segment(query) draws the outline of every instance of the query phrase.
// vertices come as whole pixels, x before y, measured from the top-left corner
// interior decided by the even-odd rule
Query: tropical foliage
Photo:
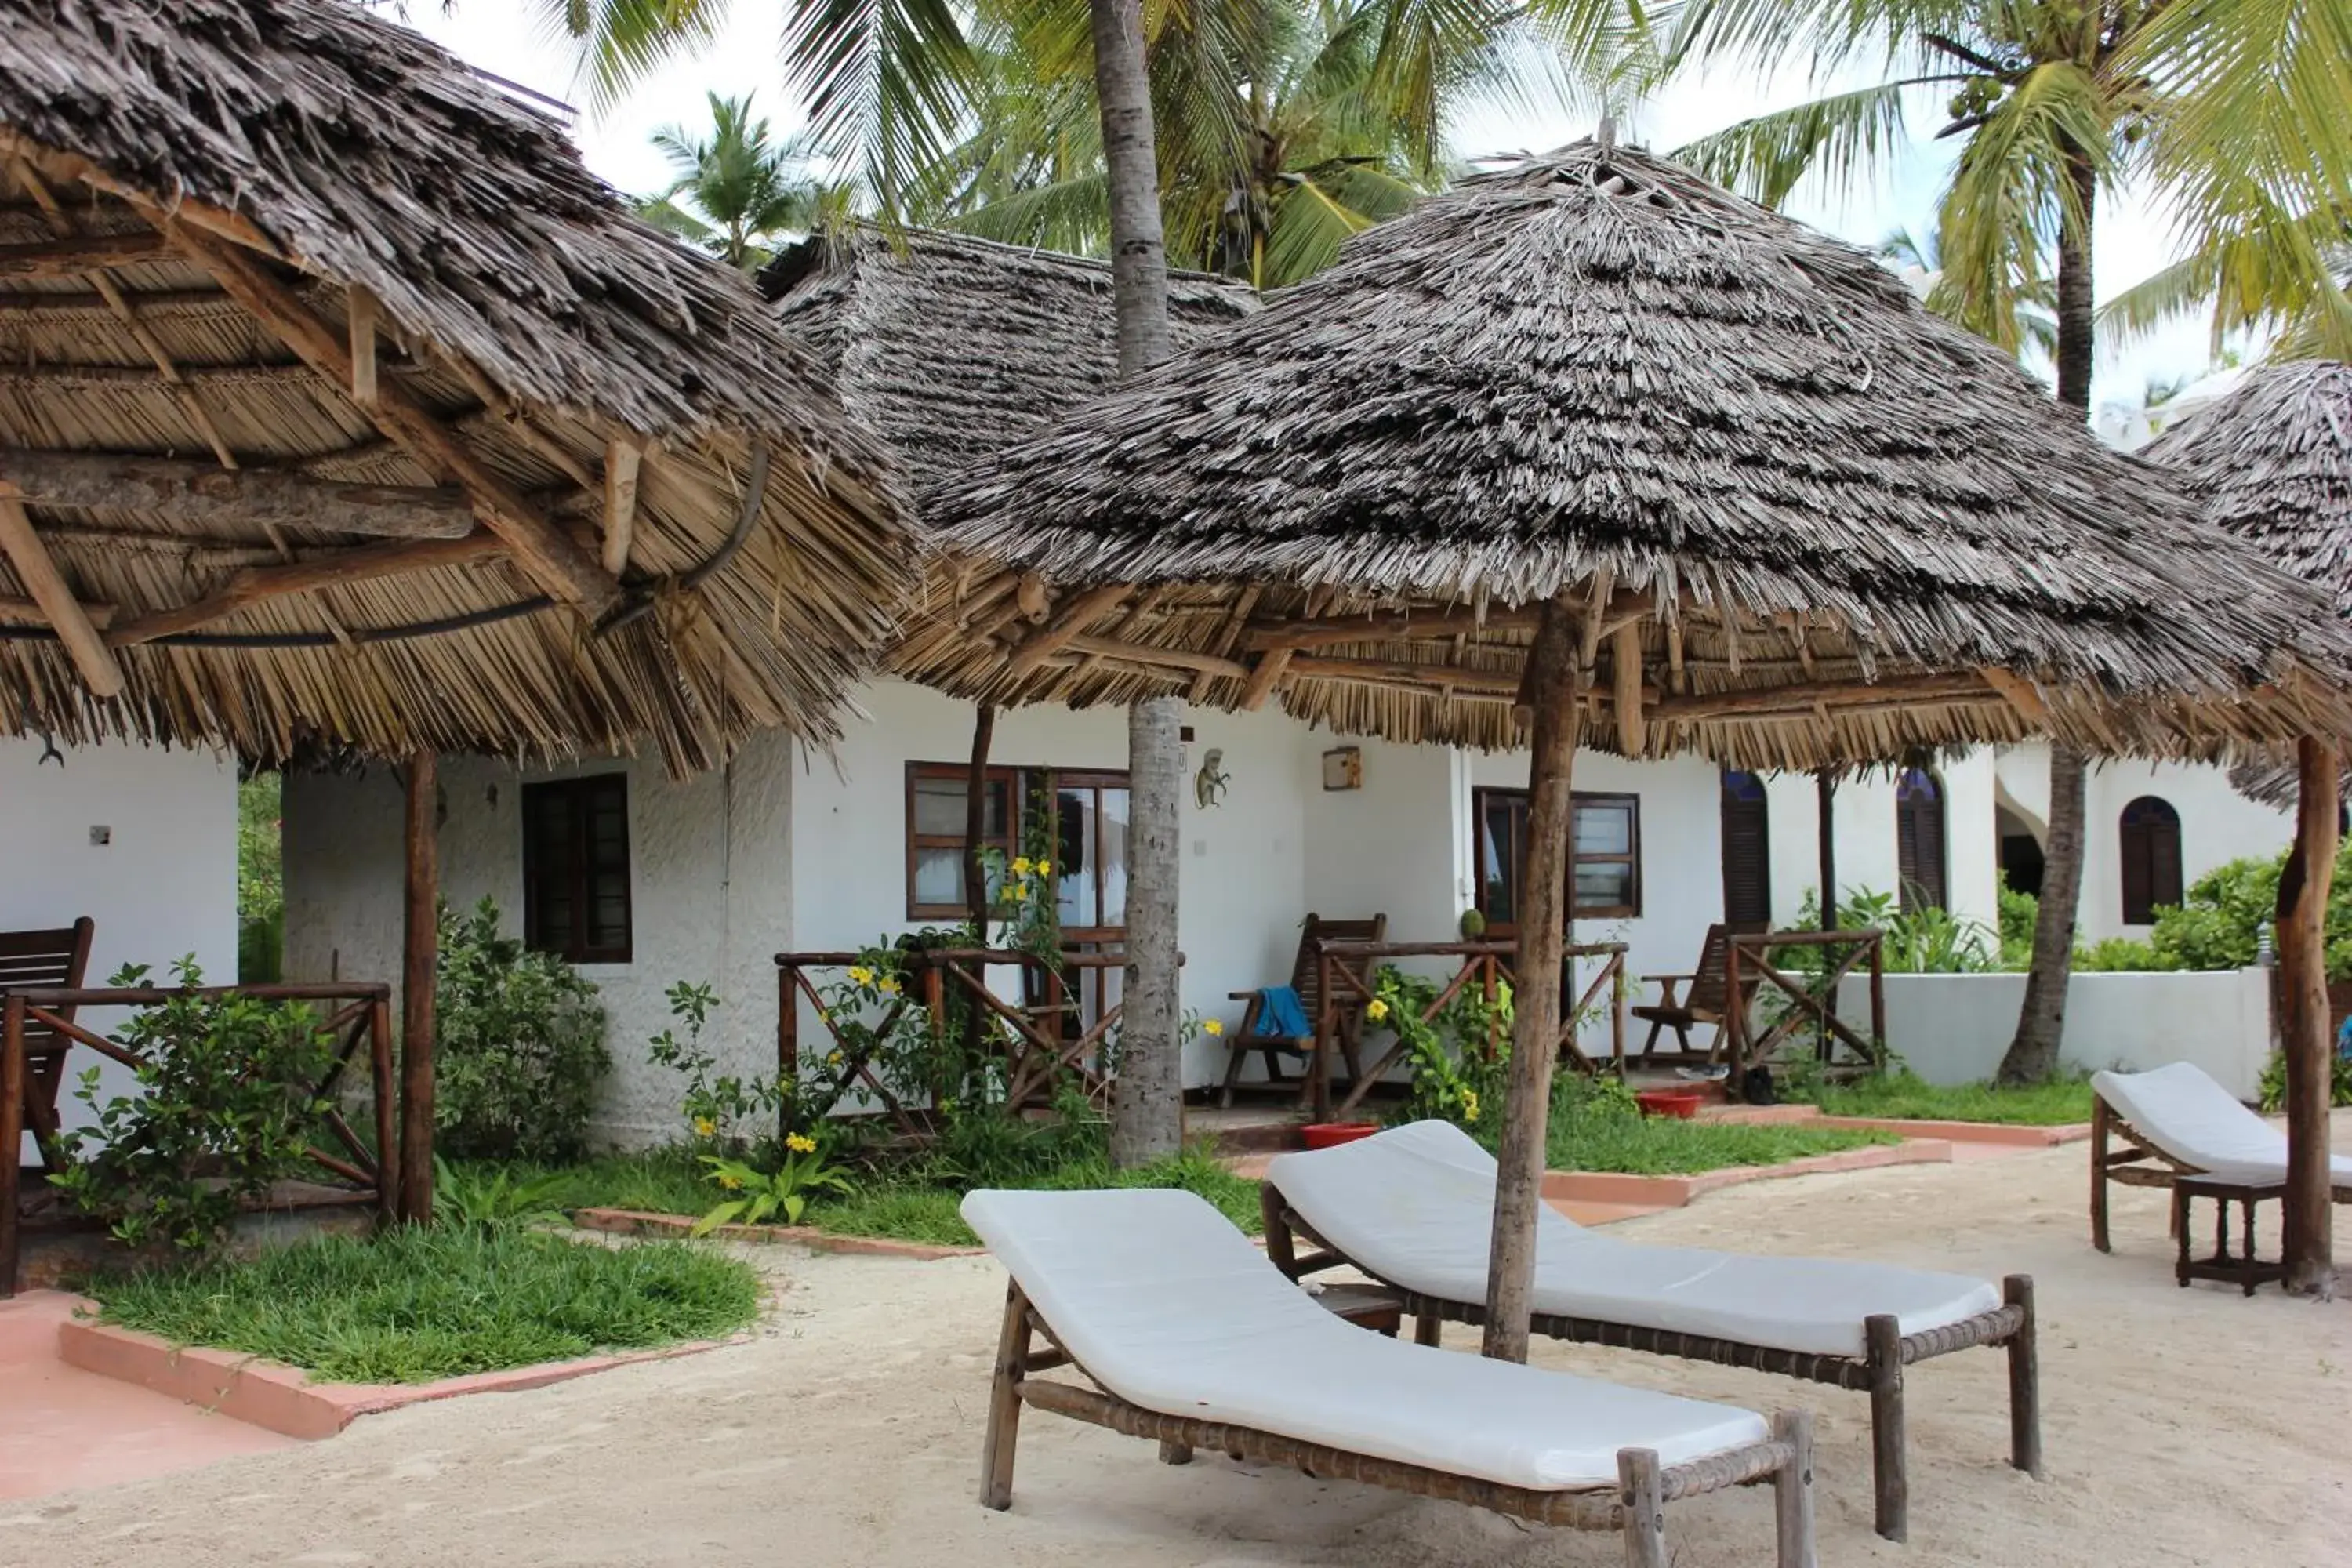
[[[441,910],[436,1013],[435,1116],[438,1145],[451,1155],[478,1159],[553,1161],[576,1157],[584,1148],[587,1123],[611,1060],[604,1043],[606,1017],[594,986],[558,956],[527,949],[520,941],[501,935],[499,910],[487,897],[467,913]]]
[[[848,211],[847,189],[821,183],[809,171],[810,149],[801,138],[774,138],[765,118],[753,118],[751,95],[734,99],[709,94],[711,126],[699,131],[675,124],[656,132],[651,139],[670,163],[676,177],[665,192],[638,205],[639,215],[649,222],[738,268],[753,268],[769,260],[778,241],[789,234],[807,232]]]

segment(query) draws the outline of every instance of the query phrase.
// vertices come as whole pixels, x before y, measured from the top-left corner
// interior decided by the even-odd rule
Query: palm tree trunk
[[[2284,1217],[2284,1288],[2291,1293],[2331,1297],[2333,1290],[2330,1139],[2331,1046],[2326,978],[2326,918],[2337,846],[2338,768],[2328,743],[2307,735],[2298,742],[2299,805],[2296,837],[2278,886],[2275,929],[2280,968],[2280,1039],[2285,1060],[2289,1150]]]
[[[1181,1050],[1178,939],[1181,766],[1179,700],[1171,696],[1138,701],[1129,713],[1129,833],[1123,1002],[1118,1083],[1113,1095],[1110,1158],[1115,1168],[1128,1168],[1175,1152],[1181,1144]],[[1167,270],[1147,60],[1139,0],[1090,0],[1097,88],[1108,178],[1119,376],[1130,378],[1171,354]]]
[[[2086,759],[2077,749],[2053,741],[2051,749],[2049,830],[2032,961],[2017,1029],[1997,1074],[2004,1084],[2035,1083],[2050,1078],[2058,1065],[2082,887]],[[2072,153],[2067,167],[2079,205],[2078,221],[2061,221],[2057,290],[2056,396],[2060,404],[2088,418],[2094,350],[2093,216],[2097,177],[2087,157]]]

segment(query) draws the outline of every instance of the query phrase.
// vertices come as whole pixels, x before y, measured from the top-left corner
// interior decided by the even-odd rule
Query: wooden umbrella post
[[[1820,929],[1826,931],[1837,930],[1833,808],[1836,784],[1833,772],[1824,768],[1815,773],[1818,819],[1817,834],[1821,890],[1819,900]]]
[[[2279,888],[2276,929],[2284,1002],[2281,1036],[2285,1062],[2289,1152],[2284,1223],[2287,1291],[2326,1298],[2333,1294],[2330,1148],[2331,1049],[2325,970],[2325,921],[2337,846],[2338,763],[2327,743],[2307,735],[2298,742],[2299,807],[2295,842]]]
[[[437,976],[437,927],[436,756],[430,748],[419,746],[410,754],[405,817],[404,934],[403,978],[402,1109],[398,1217],[412,1224],[429,1224],[433,1216],[434,1078],[435,1008]]]
[[[1538,1211],[1545,1166],[1549,1089],[1561,1016],[1560,975],[1568,918],[1566,877],[1573,761],[1578,738],[1580,675],[1572,610],[1562,598],[1545,605],[1528,661],[1525,691],[1532,710],[1528,837],[1519,912],[1513,1051],[1494,1209],[1483,1354],[1524,1363],[1528,1354]]]

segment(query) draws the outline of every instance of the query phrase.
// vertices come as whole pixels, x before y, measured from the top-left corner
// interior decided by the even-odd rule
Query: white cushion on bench
[[[2284,1181],[2288,1160],[2285,1134],[2233,1098],[2221,1085],[2195,1064],[2180,1062],[2138,1073],[2097,1072],[2091,1080],[2095,1093],[2158,1151],[2196,1170],[2249,1181]],[[2352,1160],[2338,1155],[2331,1161],[2334,1184],[2352,1183]]]
[[[2000,1291],[1980,1279],[1860,1261],[1759,1256],[1623,1241],[1579,1226],[1547,1205],[1538,1205],[1536,1311],[1684,1332],[1803,1352],[1862,1356],[1865,1317],[1892,1313],[1906,1335],[1974,1317],[2001,1305]],[[1428,1120],[1320,1152],[1285,1154],[1273,1161],[1267,1175],[1308,1226],[1368,1271],[1413,1292],[1454,1302],[1485,1302],[1496,1167],[1492,1156],[1452,1123]]]
[[[1120,1400],[1162,1414],[1234,1425],[1361,1454],[1532,1489],[1566,1490],[1616,1484],[1619,1448],[1652,1448],[1666,1467],[1769,1438],[1768,1423],[1753,1412],[1400,1342],[1340,1321],[1282,1275],[1229,1221],[1198,1195],[1173,1190],[1046,1192],[981,1190],[966,1196],[961,1211],[1081,1368]]]

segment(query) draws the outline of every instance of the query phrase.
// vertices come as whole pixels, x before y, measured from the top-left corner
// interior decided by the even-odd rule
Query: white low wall
[[[2271,1044],[2268,971],[2252,968],[2219,972],[2075,974],[2070,981],[2061,1063],[2079,1070],[2140,1070],[2182,1060],[2197,1063],[2240,1099],[2253,1100]],[[1932,1083],[1958,1084],[1991,1078],[2014,1033],[2026,980],[2022,973],[1991,974],[1891,974],[1885,977],[1887,1043],[1907,1066]],[[1851,977],[1841,989],[1840,1012],[1860,1027],[1868,1021],[1867,980]]]

